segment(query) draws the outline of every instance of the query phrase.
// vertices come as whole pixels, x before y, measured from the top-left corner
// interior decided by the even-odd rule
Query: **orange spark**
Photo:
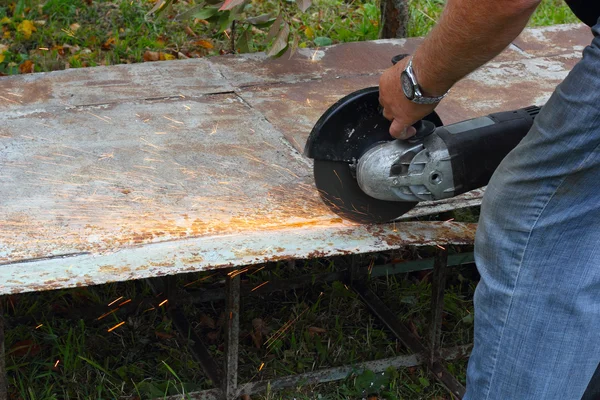
[[[117,308],[115,309],[114,309],[104,314],[97,318],[98,321],[115,312],[119,309]]]
[[[159,307],[161,307],[168,302],[168,299],[163,300],[160,304],[159,302]]]
[[[59,366],[60,360],[57,360],[54,365],[54,368],[57,368],[58,364]]]
[[[435,244],[437,245],[435,246],[443,250],[445,250],[447,249],[440,245]]]
[[[119,308],[120,307],[131,302],[132,300],[133,299],[129,299],[119,304]]]
[[[334,172],[339,181],[342,186],[343,189],[343,183],[337,172],[337,171],[334,170]]]
[[[265,268],[265,266],[263,266],[254,271],[251,275],[253,275]]]
[[[110,307],[111,306],[123,298],[125,296],[122,296],[118,298],[111,302],[106,306]]]
[[[111,328],[110,328],[106,331],[109,332],[109,333],[125,324],[125,321],[123,321],[119,323]]]
[[[110,123],[110,118],[108,117],[102,117],[98,115],[94,114],[90,112],[86,112],[86,113],[91,115],[107,123]]]
[[[228,275],[231,278],[233,278],[238,275],[248,271],[249,268],[245,268],[241,270],[237,270],[229,272]]]
[[[251,291],[252,292],[267,284],[268,282],[269,284],[269,281],[265,281],[267,282],[264,282],[261,284],[253,288]]]
[[[204,277],[192,282],[185,284],[184,287],[187,287],[193,284],[206,280],[215,275],[216,275],[216,273],[208,276]]]
[[[262,370],[265,364],[266,363],[262,362],[258,369],[259,372]]]
[[[104,153],[100,155],[99,161],[106,159],[112,159],[114,158],[114,154],[112,153]]]
[[[0,96],[0,100],[1,99],[5,100],[11,103],[17,104],[21,104],[23,103],[19,102],[6,98],[2,96]]]
[[[164,118],[173,122],[177,124],[184,124],[183,122],[175,120],[169,117],[163,115],[163,119]]]
[[[43,326],[43,324],[39,324],[39,325],[34,328],[37,329],[38,329]]]

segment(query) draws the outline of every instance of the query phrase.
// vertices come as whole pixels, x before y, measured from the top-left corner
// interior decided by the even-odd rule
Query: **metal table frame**
[[[391,367],[396,368],[425,365],[454,398],[461,399],[466,389],[445,367],[443,361],[467,357],[470,352],[470,345],[441,349],[441,332],[444,292],[447,267],[473,263],[473,253],[456,254],[448,258],[448,250],[440,249],[432,259],[395,264],[377,265],[370,268],[359,265],[358,256],[352,256],[351,268],[345,271],[303,276],[291,280],[271,281],[269,286],[251,292],[248,287],[242,287],[239,273],[226,278],[225,291],[215,290],[202,292],[198,295],[183,292],[174,285],[173,277],[164,278],[161,282],[148,281],[155,293],[165,293],[169,301],[169,313],[175,326],[183,337],[187,337],[189,349],[207,376],[216,385],[214,389],[186,394],[185,397],[173,396],[168,399],[235,399],[244,394],[249,395],[262,392],[268,388],[277,390],[304,384],[322,383],[345,379],[353,372],[369,369],[375,372],[382,372]],[[413,354],[324,369],[270,380],[242,383],[238,383],[238,363],[240,298],[241,294],[264,294],[269,292],[293,289],[309,285],[313,282],[328,282],[337,280],[343,281],[358,294],[361,300],[369,309]],[[379,276],[417,271],[433,269],[430,333],[427,344],[421,341],[411,331],[366,284],[370,276]],[[230,315],[225,330],[225,355],[223,365],[219,365],[212,357],[200,337],[192,328],[180,306],[186,303],[197,303],[225,298],[225,315]]]

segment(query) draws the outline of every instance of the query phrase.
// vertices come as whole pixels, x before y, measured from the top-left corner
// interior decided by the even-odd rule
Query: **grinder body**
[[[377,143],[370,147],[359,159],[356,165],[356,178],[361,189],[368,195],[379,200],[416,202],[449,198],[486,185],[497,167],[506,155],[517,145],[530,129],[540,108],[534,106],[513,111],[497,113],[445,126],[436,127],[432,124],[420,124],[417,128],[417,134],[411,141],[396,140]]]

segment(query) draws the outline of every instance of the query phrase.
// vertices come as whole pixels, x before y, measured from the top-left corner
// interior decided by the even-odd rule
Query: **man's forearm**
[[[413,66],[422,89],[427,95],[441,95],[459,80],[496,56],[514,40],[524,28],[540,0],[449,0],[438,23],[414,54]]]

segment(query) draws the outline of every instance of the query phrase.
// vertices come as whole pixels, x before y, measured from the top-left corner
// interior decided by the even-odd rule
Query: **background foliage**
[[[286,48],[327,46],[333,43],[377,39],[379,32],[380,6],[372,0],[301,0],[128,0],[18,0],[0,4],[0,74],[30,73],[77,67],[191,58],[235,52],[269,51],[273,55],[283,52]],[[408,31],[410,36],[424,35],[431,29],[443,8],[444,0],[409,0],[410,16]],[[577,21],[568,8],[559,0],[545,0],[532,19],[532,25],[544,25]]]

